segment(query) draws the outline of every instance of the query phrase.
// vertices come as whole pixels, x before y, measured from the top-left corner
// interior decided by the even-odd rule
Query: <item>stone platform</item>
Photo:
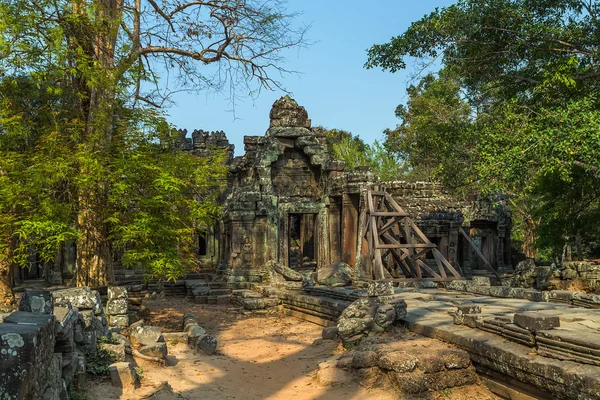
[[[395,293],[403,298],[408,306],[408,313],[403,321],[411,331],[454,344],[468,353],[479,374],[501,389],[513,388],[525,398],[550,399],[600,399],[600,367],[592,364],[595,359],[596,344],[600,341],[600,310],[583,308],[557,301],[550,302],[551,296],[534,295],[531,299],[504,298],[461,291],[432,288],[396,288]],[[366,290],[347,288],[329,288],[316,286],[294,291],[276,291],[283,307],[292,315],[325,326],[335,323],[336,315],[355,299],[366,295]],[[535,332],[539,339],[529,346],[517,343],[515,339],[523,337],[524,329],[512,324],[515,314],[523,312],[550,318],[557,316],[561,327]],[[454,316],[458,305],[471,304],[478,310],[477,321],[499,318],[508,325],[508,337],[500,331],[493,332],[454,323]],[[264,292],[268,287],[253,284],[250,289]],[[581,359],[587,363],[568,361],[585,353],[586,358]],[[580,351],[573,354],[573,349]]]
[[[581,308],[565,304],[483,296],[457,291],[433,289],[412,289],[406,288],[397,290],[408,304],[408,313],[404,321],[411,331],[454,344],[468,352],[472,361],[480,373],[496,380],[511,383],[535,398],[578,399],[600,399],[600,367],[592,365],[542,356],[543,351],[508,340],[504,336],[463,325],[455,325],[453,315],[459,304],[472,303],[479,305],[481,309],[481,318],[498,317],[512,319],[515,313],[532,312],[541,316],[559,316],[560,327],[549,331],[553,335],[566,337],[571,333],[595,343],[600,337],[600,311]]]

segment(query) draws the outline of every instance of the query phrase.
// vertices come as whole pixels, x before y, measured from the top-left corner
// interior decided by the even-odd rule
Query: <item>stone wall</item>
[[[22,297],[19,306],[20,311],[3,315],[0,319],[0,399],[69,399],[68,389],[72,384],[76,385],[85,373],[86,365],[85,356],[96,352],[98,338],[107,334],[107,323],[99,293],[86,288],[75,288],[56,291],[26,291]]]

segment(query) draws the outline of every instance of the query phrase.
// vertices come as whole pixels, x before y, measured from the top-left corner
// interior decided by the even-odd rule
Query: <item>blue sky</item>
[[[394,126],[399,122],[393,113],[397,105],[406,101],[406,88],[415,71],[409,64],[409,69],[394,74],[373,69],[367,71],[363,66],[366,61],[366,50],[372,45],[386,42],[392,37],[402,33],[413,22],[436,8],[453,4],[454,0],[376,0],[369,2],[353,0],[289,0],[289,10],[302,12],[299,21],[312,25],[307,38],[316,43],[305,49],[296,50],[286,53],[287,62],[283,67],[301,72],[301,76],[289,75],[281,80],[282,84],[300,104],[306,108],[314,126],[320,125],[329,128],[345,129],[369,142],[383,137],[383,129]],[[237,102],[234,115],[228,93],[218,94],[174,94],[175,105],[168,110],[170,122],[191,132],[196,129],[225,131],[231,143],[235,144],[237,155],[243,155],[243,135],[263,135],[268,128],[270,107],[284,92],[263,91],[257,100],[247,98]]]

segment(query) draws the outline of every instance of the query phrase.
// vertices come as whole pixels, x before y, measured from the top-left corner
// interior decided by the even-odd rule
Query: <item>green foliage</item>
[[[423,171],[453,186],[466,188],[466,192],[505,193],[509,195],[516,227],[515,232],[530,250],[534,243],[547,254],[557,254],[576,237],[595,236],[598,214],[600,151],[599,121],[600,65],[597,56],[600,50],[599,2],[544,0],[459,0],[454,5],[436,10],[413,24],[401,35],[384,44],[371,46],[366,68],[379,67],[393,72],[406,67],[406,57],[414,57],[426,64],[441,56],[443,68],[438,77],[429,76],[409,89],[408,107],[399,107],[397,115],[404,121],[396,129],[387,131],[386,146],[406,158],[413,171]]]
[[[389,151],[380,142],[376,140],[373,145],[365,144],[363,140],[349,132],[344,130],[319,128],[325,132],[329,153],[333,159],[344,161],[346,164],[346,170],[352,170],[358,167],[368,167],[382,179],[387,180],[402,179],[407,171],[407,165],[398,154]]]
[[[77,241],[78,255],[76,284],[96,286],[110,283],[111,250],[122,252],[124,264],[145,268],[153,276],[174,280],[197,264],[192,251],[192,232],[211,223],[220,211],[216,196],[226,177],[222,154],[215,150],[210,158],[200,159],[182,151],[176,133],[165,121],[163,107],[173,89],[163,85],[173,79],[161,79],[159,71],[168,71],[177,83],[177,90],[230,90],[234,100],[240,87],[254,95],[262,89],[281,86],[270,74],[283,72],[281,50],[303,44],[304,28],[292,23],[297,14],[285,12],[285,2],[279,0],[211,3],[166,1],[160,4],[133,1],[100,3],[59,0],[0,0],[0,255],[0,268],[11,262],[26,264],[29,254],[36,252],[46,261],[52,260],[65,241]]]
[[[432,178],[439,180],[451,188],[462,187],[472,176],[469,167],[475,142],[471,141],[473,133],[471,127],[471,107],[461,96],[460,82],[446,71],[442,71],[438,78],[431,74],[426,76],[416,85],[411,85],[407,90],[409,97],[407,105],[398,105],[395,115],[403,121],[394,129],[385,130],[385,147],[410,165],[410,178],[424,180]]]

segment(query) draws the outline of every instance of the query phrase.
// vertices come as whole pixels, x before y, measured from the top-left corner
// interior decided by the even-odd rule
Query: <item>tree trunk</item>
[[[86,286],[95,287],[109,285],[114,283],[114,272],[112,262],[112,255],[110,243],[108,239],[108,230],[103,217],[103,213],[101,209],[103,203],[94,201],[96,193],[80,193],[79,199],[78,230],[80,235],[77,245],[76,282],[76,286]]]
[[[79,188],[78,203],[78,230],[80,235],[77,244],[76,285],[96,287],[114,283],[113,259],[109,237],[110,230],[105,218],[108,213],[108,203],[110,184],[106,179],[106,174],[110,168],[106,163],[110,157],[114,116],[115,91],[116,81],[113,77],[114,71],[115,49],[119,23],[121,16],[121,1],[103,0],[96,4],[96,18],[105,22],[104,27],[95,32],[94,45],[85,47],[93,61],[94,72],[91,77],[99,79],[102,83],[94,83],[91,88],[86,84],[83,89],[86,94],[82,108],[85,113],[86,124],[82,145],[86,154],[95,157],[99,154],[99,162],[102,168],[101,173],[92,170],[89,166],[83,165],[80,170],[80,176],[90,176],[90,182]],[[82,13],[86,12],[85,1],[74,0],[74,11]],[[83,76],[83,82],[89,82],[90,76]]]
[[[582,238],[580,234],[578,233],[575,237],[575,241],[577,256],[577,261],[583,261],[583,255]]]
[[[15,306],[15,299],[12,284],[12,270],[10,250],[10,245],[5,252],[10,253],[0,256],[0,312],[8,312],[13,310]]]
[[[523,251],[526,257],[529,258],[535,259],[537,256],[536,240],[537,236],[537,224],[535,220],[530,216],[525,216],[524,240],[523,247]]]

